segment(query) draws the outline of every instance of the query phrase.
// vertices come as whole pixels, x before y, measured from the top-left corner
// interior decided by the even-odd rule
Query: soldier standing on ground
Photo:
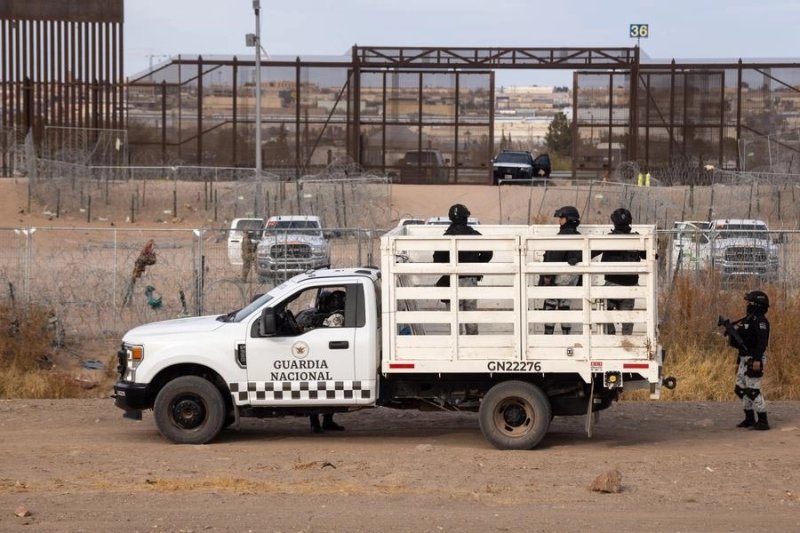
[[[322,314],[325,318],[321,322],[323,327],[330,327],[335,328],[344,326],[346,295],[345,291],[341,290],[335,290],[324,295],[320,303]],[[314,414],[310,415],[311,430],[315,433],[321,433],[324,431],[341,431],[346,428],[334,422],[332,413],[325,413],[322,422],[320,425],[319,414]]]
[[[247,283],[252,266],[255,261],[258,242],[255,232],[251,231],[247,231],[244,236],[241,247],[242,267],[241,278],[243,282]]]
[[[765,400],[761,390],[761,386],[766,360],[766,349],[768,345],[770,333],[770,324],[765,315],[769,307],[769,297],[759,289],[747,293],[744,298],[747,303],[746,316],[733,325],[741,340],[741,344],[730,335],[729,340],[731,345],[739,350],[736,376],[735,393],[743,402],[745,418],[737,427],[765,430],[769,429]]]

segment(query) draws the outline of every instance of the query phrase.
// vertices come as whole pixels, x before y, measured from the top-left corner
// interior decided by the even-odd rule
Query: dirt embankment
[[[476,416],[468,413],[423,413],[374,409],[337,416],[347,431],[312,435],[306,419],[247,420],[240,431],[227,431],[213,444],[201,446],[170,445],[158,433],[148,412],[142,422],[124,421],[110,399],[98,400],[0,401],[0,531],[433,531],[731,531],[800,531],[800,408],[796,402],[770,404],[772,431],[758,432],[733,428],[742,415],[738,403],[622,402],[603,413],[591,439],[584,434],[582,417],[556,418],[539,449],[531,451],[499,451],[489,447],[478,430]],[[589,487],[596,476],[616,467],[622,475],[621,493],[590,492]]]

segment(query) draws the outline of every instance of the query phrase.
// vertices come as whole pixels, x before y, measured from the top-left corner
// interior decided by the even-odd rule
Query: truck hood
[[[216,320],[217,315],[210,315],[212,316],[193,317],[163,321],[151,323],[139,326],[132,329],[126,333],[123,342],[127,342],[130,339],[135,342],[142,342],[146,339],[163,336],[188,335],[196,335],[211,332],[225,325],[225,322]]]
[[[261,247],[271,246],[275,244],[311,244],[320,245],[325,243],[325,238],[321,236],[298,233],[296,234],[290,233],[282,234],[278,237],[263,237],[258,246]]]
[[[521,163],[505,163],[500,162],[492,164],[496,168],[531,168],[531,164]]]

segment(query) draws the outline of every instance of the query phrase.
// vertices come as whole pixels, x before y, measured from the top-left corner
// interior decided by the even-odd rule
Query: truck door
[[[253,405],[267,405],[288,406],[325,404],[336,405],[353,405],[358,394],[359,383],[355,378],[356,307],[358,284],[317,284],[313,286],[307,285],[273,305],[277,312],[279,327],[278,333],[270,337],[258,337],[258,318],[252,319],[246,344],[246,351],[249,401]],[[341,309],[332,309],[330,299],[344,301]],[[293,316],[299,327],[293,328],[286,316]]]

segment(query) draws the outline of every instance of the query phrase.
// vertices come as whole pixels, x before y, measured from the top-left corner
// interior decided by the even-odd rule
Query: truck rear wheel
[[[479,420],[481,430],[487,440],[498,449],[532,449],[541,441],[548,429],[552,416],[552,412],[549,400],[538,386],[528,383],[514,380],[500,383],[491,388],[480,403]]]
[[[216,437],[222,429],[226,419],[225,402],[219,390],[206,379],[196,376],[184,376],[175,379],[166,384],[157,395],[153,408],[156,425],[161,434],[173,443],[182,444],[204,444]]]

